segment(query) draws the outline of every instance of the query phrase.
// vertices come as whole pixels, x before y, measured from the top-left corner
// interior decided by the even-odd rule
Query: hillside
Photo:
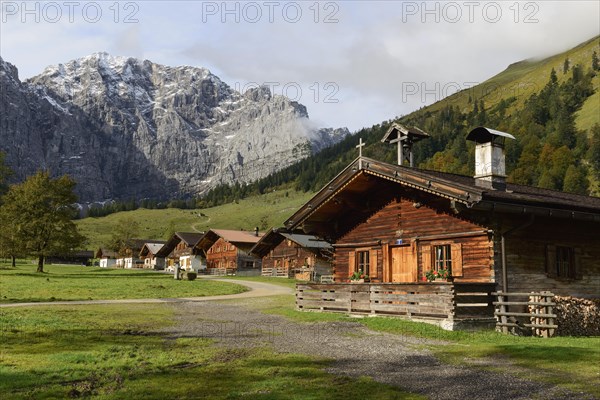
[[[452,95],[424,109],[423,111],[432,112],[440,111],[452,103],[462,112],[469,112],[472,108],[473,99],[483,100],[487,108],[492,108],[497,105],[503,100],[516,99],[507,110],[508,114],[522,106],[532,94],[540,92],[546,84],[552,70],[556,71],[559,84],[567,81],[571,74],[563,73],[566,58],[569,60],[569,67],[577,65],[589,65],[594,51],[600,56],[600,37],[595,37],[571,49],[559,54],[539,60],[526,60],[514,63],[495,76],[474,87]],[[596,123],[600,123],[600,95],[598,91],[600,87],[600,75],[596,75],[591,82],[597,94],[587,99],[577,116],[576,121],[578,129],[588,130]]]
[[[137,236],[141,238],[154,239],[164,239],[169,232],[177,231],[198,232],[214,228],[244,230],[252,231],[257,226],[263,231],[275,226],[281,226],[288,217],[311,197],[311,193],[296,192],[292,190],[280,190],[259,196],[254,196],[235,202],[211,208],[190,210],[171,209],[156,210],[140,209],[133,211],[121,212],[98,218],[87,218],[76,221],[81,233],[85,235],[89,241],[86,246],[89,249],[96,249],[109,241],[113,228],[124,220],[132,220],[139,223],[140,231]]]
[[[472,145],[464,140],[466,134],[474,127],[482,125],[512,133],[518,139],[507,146],[507,170],[511,182],[600,196],[600,72],[598,64],[593,70],[593,54],[600,58],[600,37],[596,37],[567,51],[542,60],[528,60],[514,63],[504,71],[475,87],[455,94],[432,105],[418,110],[397,120],[404,124],[417,126],[429,133],[432,137],[415,145],[415,161],[422,168],[469,175],[473,174],[474,156]],[[203,197],[211,204],[217,204],[248,195],[260,193],[282,184],[293,183],[298,190],[317,191],[358,155],[355,147],[359,137],[368,144],[362,152],[367,156],[390,162],[396,161],[395,146],[385,146],[380,141],[392,120],[361,130],[338,144],[266,178],[245,187],[218,187]],[[564,61],[568,59],[569,69],[563,73]]]

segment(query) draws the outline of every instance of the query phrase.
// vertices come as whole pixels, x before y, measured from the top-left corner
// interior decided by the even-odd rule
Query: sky
[[[115,55],[133,57],[171,66],[187,65],[207,68],[239,92],[258,85],[269,85],[275,95],[284,95],[306,106],[311,120],[323,127],[347,127],[353,131],[404,115],[462,89],[476,85],[497,74],[513,63],[527,58],[540,58],[563,51],[600,34],[600,1],[590,1],[245,1],[44,1],[30,2],[1,0],[0,53],[3,59],[17,66],[22,80],[40,73],[47,67],[102,51]]]

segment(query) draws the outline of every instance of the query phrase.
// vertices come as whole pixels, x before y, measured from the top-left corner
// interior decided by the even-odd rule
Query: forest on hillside
[[[575,122],[575,114],[594,91],[592,80],[600,70],[595,52],[589,69],[579,64],[564,70],[571,76],[562,83],[558,82],[557,73],[553,68],[544,89],[530,96],[522,107],[507,116],[507,110],[516,98],[504,99],[489,109],[482,100],[472,99],[472,110],[464,114],[450,104],[437,113],[418,112],[406,118],[403,122],[423,128],[426,132],[435,133],[431,139],[421,143],[417,151],[417,157],[422,168],[468,175],[473,175],[474,153],[464,138],[470,129],[477,126],[486,126],[513,134],[518,140],[508,140],[506,145],[508,181],[515,183],[581,194],[592,194],[593,183],[600,179],[600,125],[596,124],[588,131],[577,130]]]
[[[415,159],[419,168],[468,175],[474,175],[474,145],[466,141],[465,137],[470,130],[478,126],[486,126],[513,134],[518,140],[507,142],[507,168],[509,182],[581,194],[599,195],[597,184],[600,179],[600,125],[596,124],[588,131],[577,130],[574,115],[594,92],[592,80],[600,71],[598,56],[594,51],[589,66],[579,65],[569,66],[567,59],[561,73],[569,74],[569,78],[559,83],[557,72],[553,69],[544,88],[527,99],[522,107],[507,113],[516,98],[503,99],[492,107],[488,107],[482,99],[469,99],[472,109],[463,113],[458,106],[450,104],[438,111],[428,111],[426,107],[396,121],[402,124],[416,126],[429,133],[432,137],[415,145]],[[277,187],[290,186],[303,191],[317,191],[357,157],[356,145],[360,136],[367,144],[364,155],[389,162],[395,162],[396,153],[395,146],[387,146],[379,142],[393,121],[387,121],[367,129],[363,129],[336,145],[268,177],[249,185],[220,186],[212,190],[198,202],[201,206],[208,207],[228,202],[254,194],[260,194]]]

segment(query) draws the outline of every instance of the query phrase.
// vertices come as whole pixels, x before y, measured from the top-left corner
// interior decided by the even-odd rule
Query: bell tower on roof
[[[417,142],[424,139],[429,138],[430,135],[423,131],[415,127],[409,128],[397,123],[393,123],[388,130],[381,141],[385,143],[397,144],[398,152],[398,160],[397,158],[398,165],[403,165],[407,161],[410,167],[414,167],[413,145]]]

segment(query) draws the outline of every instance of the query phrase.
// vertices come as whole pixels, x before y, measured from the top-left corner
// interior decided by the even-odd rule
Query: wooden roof
[[[155,241],[151,243],[145,243],[140,252],[140,256],[145,257],[149,255],[156,255],[164,245],[167,241]]]
[[[285,239],[290,240],[303,248],[311,250],[316,249],[331,249],[331,244],[323,240],[318,239],[316,236],[297,233],[290,233],[285,230],[285,228],[281,228],[277,229],[272,229],[263,236],[253,247],[250,252],[260,257],[263,257],[280,244]]]
[[[416,127],[407,127],[398,123],[393,123],[387,131],[383,138],[382,138],[381,142],[388,143],[400,139],[401,137],[405,137],[415,142],[430,137],[429,134]]]
[[[195,247],[205,251],[206,252],[215,243],[221,238],[228,242],[240,247],[246,247],[255,245],[259,241],[263,234],[259,232],[258,237],[255,233],[251,233],[244,231],[226,230],[218,229],[211,229],[203,235],[197,243]]]
[[[473,177],[423,170],[390,164],[363,157],[354,161],[284,223],[288,230],[298,229],[324,237],[335,238],[355,225],[356,221],[364,220],[388,203],[393,198],[403,194],[410,194],[414,196],[425,196],[431,201],[451,201],[468,209],[502,212],[535,213],[551,217],[562,217],[600,222],[600,198],[573,194],[513,184],[508,184],[506,190],[494,190],[477,186]]]
[[[203,235],[205,233],[199,232],[175,232],[173,235],[155,255],[159,257],[167,257],[176,247],[182,240],[188,248],[193,248]]]

